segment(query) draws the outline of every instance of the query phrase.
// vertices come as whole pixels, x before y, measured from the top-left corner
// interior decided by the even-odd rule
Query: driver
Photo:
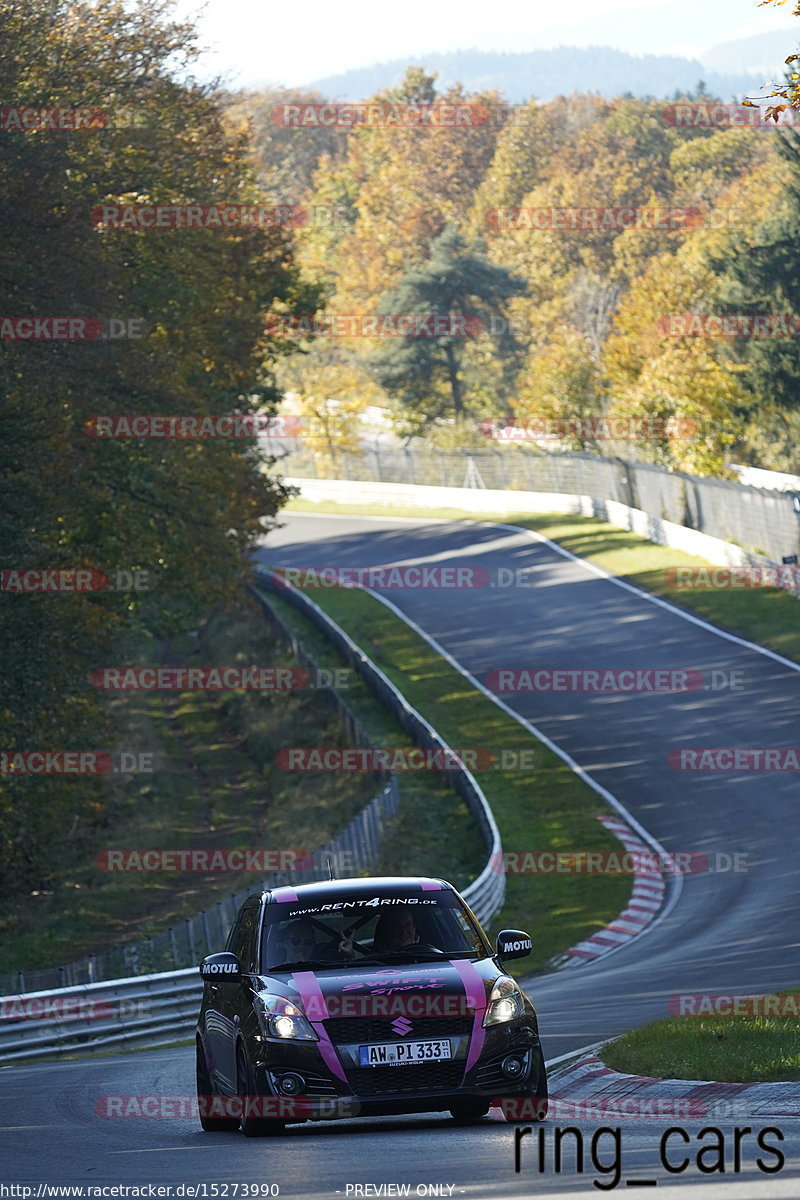
[[[308,961],[314,958],[316,939],[314,927],[311,921],[306,919],[296,919],[289,924],[286,931],[286,956],[289,961]]]
[[[383,951],[393,951],[419,943],[419,938],[413,916],[410,912],[395,911],[381,915],[376,926],[373,945],[376,950]]]

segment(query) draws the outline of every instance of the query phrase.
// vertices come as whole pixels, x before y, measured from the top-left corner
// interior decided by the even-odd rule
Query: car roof
[[[455,892],[453,886],[440,878],[409,876],[381,876],[326,880],[294,886],[285,884],[268,890],[263,893],[266,902],[311,901],[323,896],[327,899],[342,900],[354,895],[362,895],[366,891],[379,896],[414,896],[426,892],[446,891]]]

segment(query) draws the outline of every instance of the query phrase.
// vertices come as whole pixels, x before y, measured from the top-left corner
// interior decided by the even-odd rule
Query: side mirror
[[[229,952],[220,952],[208,956],[202,960],[199,970],[202,980],[215,981],[235,980],[241,977],[241,967],[237,956]]]
[[[514,959],[528,956],[532,950],[532,938],[523,931],[506,929],[500,932],[497,937],[497,957],[503,959]]]

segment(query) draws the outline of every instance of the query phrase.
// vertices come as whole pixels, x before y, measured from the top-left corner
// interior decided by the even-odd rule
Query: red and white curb
[[[595,1054],[588,1054],[572,1064],[558,1070],[549,1076],[550,1101],[548,1117],[553,1120],[600,1120],[604,1122],[624,1120],[727,1120],[800,1117],[800,1082],[776,1083],[726,1083],[655,1078],[619,1073],[605,1066]]]
[[[654,866],[651,870],[635,870],[632,895],[627,907],[610,924],[566,951],[566,960],[562,965],[576,965],[580,962],[594,960],[628,942],[642,932],[655,918],[663,904],[666,887],[663,873]],[[597,817],[622,844],[625,851],[636,855],[636,861],[651,862],[653,858],[652,848],[633,832],[625,821],[615,816],[601,815]],[[675,867],[670,858],[661,856],[666,868]]]

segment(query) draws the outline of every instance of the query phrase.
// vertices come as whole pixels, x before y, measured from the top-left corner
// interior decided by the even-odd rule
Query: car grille
[[[459,1088],[463,1078],[463,1062],[445,1062],[410,1066],[353,1068],[347,1074],[350,1085],[357,1096],[364,1097],[374,1096],[391,1097],[391,1095],[435,1091],[450,1091]]]
[[[470,1034],[474,1022],[471,1016],[422,1018],[412,1019],[410,1031],[403,1035],[392,1028],[392,1021],[397,1019],[388,1017],[376,1018],[341,1017],[328,1019],[323,1023],[333,1043],[339,1045],[353,1043],[388,1042],[462,1037]]]
[[[336,1095],[338,1090],[334,1082],[325,1076],[317,1075],[307,1072],[302,1072],[306,1082],[305,1095],[312,1096],[327,1096]]]

